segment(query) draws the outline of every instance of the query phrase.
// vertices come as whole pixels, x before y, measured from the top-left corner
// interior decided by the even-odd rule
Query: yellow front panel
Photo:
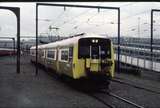
[[[90,68],[90,59],[86,59],[86,67],[89,68]]]
[[[85,61],[84,59],[78,59],[78,45],[77,43],[74,47],[74,51],[73,58],[74,58],[73,61],[73,78],[74,78],[76,79],[81,77],[86,76],[85,69],[85,64],[86,66],[86,68],[90,68],[90,71],[94,72],[98,72],[101,71],[101,70],[100,61],[101,63],[100,59],[95,60],[91,59],[86,59],[86,64]],[[111,59],[107,59],[108,62],[112,62],[113,63],[112,66],[110,66],[106,68],[106,74],[107,76],[109,71],[109,74],[112,78],[114,75],[114,66],[115,68],[114,58],[113,45],[111,45]]]
[[[85,72],[84,64],[85,66],[84,62],[85,63],[83,59],[78,59],[78,44],[77,44],[75,45],[74,46],[73,60],[73,78],[77,79],[86,75]]]
[[[100,61],[97,59],[91,59],[90,64],[90,71],[96,72],[100,71]]]

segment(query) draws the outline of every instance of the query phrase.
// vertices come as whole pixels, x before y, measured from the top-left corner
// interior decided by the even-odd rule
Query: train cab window
[[[55,57],[55,51],[53,50],[48,50],[47,54],[47,58],[51,59],[55,59],[53,60],[57,59]]]
[[[69,54],[68,50],[61,50],[61,61],[68,61],[68,58]]]
[[[92,46],[91,49],[92,58],[94,59],[98,59],[99,57],[99,46]]]
[[[105,59],[105,58],[111,58],[111,48],[109,47],[109,45],[106,45],[106,46],[101,46],[101,58]],[[107,47],[106,47],[107,46]]]
[[[90,58],[90,46],[79,46],[79,58]]]
[[[111,58],[111,43],[110,39],[102,38],[83,38],[79,40],[78,55],[79,60],[81,58],[86,58],[99,59],[100,57],[104,59],[107,58]]]

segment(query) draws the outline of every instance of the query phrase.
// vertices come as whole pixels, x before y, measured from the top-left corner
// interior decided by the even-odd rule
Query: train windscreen
[[[88,58],[97,59],[101,58],[103,59],[107,58],[111,58],[111,43],[110,39],[100,38],[83,38],[79,40],[78,55],[79,60],[81,58]]]

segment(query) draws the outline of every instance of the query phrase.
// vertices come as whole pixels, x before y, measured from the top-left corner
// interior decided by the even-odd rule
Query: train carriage
[[[16,49],[3,48],[0,48],[0,56],[5,56],[16,55],[17,52]]]
[[[110,39],[107,39],[106,37],[98,35],[92,34],[88,34],[84,33],[69,38],[67,39],[61,40],[47,44],[38,46],[38,62],[48,68],[55,70],[58,74],[62,75],[62,74],[70,77],[74,79],[88,78],[89,77],[93,76],[95,77],[104,76],[108,78],[112,78],[114,75],[114,67],[115,65],[114,60],[114,56],[113,45]],[[36,51],[35,50],[36,46],[32,46],[30,50],[31,57],[31,61],[35,63],[35,55]]]

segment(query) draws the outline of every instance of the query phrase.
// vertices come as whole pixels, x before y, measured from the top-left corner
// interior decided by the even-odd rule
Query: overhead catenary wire
[[[70,20],[64,21],[64,23],[63,24],[58,26],[59,27],[61,27],[74,19],[80,16],[85,14],[86,13],[90,10],[91,10],[91,8],[87,10],[88,11],[83,12],[80,14],[76,16],[69,19]]]
[[[77,18],[81,17],[81,15],[85,15],[86,14],[91,10],[93,9],[87,9],[89,10],[85,11],[74,17],[73,17],[70,19],[66,21],[61,25],[60,24],[60,28],[63,28],[61,27],[67,24],[69,24],[69,22],[72,22]],[[75,27],[74,25],[73,29]],[[84,20],[84,22],[85,22],[85,21]]]
[[[72,17],[64,21],[62,21],[63,23],[59,25],[56,24],[56,26],[58,26],[60,28],[65,28],[63,26],[67,24],[73,23],[73,21],[76,21],[74,20],[82,16],[83,15],[88,13],[88,10],[89,10],[91,10],[89,9],[86,11],[85,11],[81,13],[78,15]],[[121,18],[123,20],[121,21],[126,21],[128,19],[132,17],[132,18],[138,15],[144,14],[149,12],[150,8],[149,10],[138,13],[136,13],[136,14]],[[121,9],[135,4],[136,3],[130,3],[120,6]],[[73,27],[74,29],[75,27],[74,31],[76,28],[80,28],[78,26],[83,23],[87,23],[85,22],[86,21],[82,22],[79,24]],[[60,19],[60,17],[61,17],[65,14],[63,13],[56,18]],[[101,24],[95,24],[95,26],[98,26],[96,27],[103,25]],[[101,2],[99,5],[103,5]],[[63,32],[61,30],[58,32]],[[67,11],[69,10],[64,10]],[[69,8],[71,8],[70,6]],[[111,11],[110,9],[109,11]]]
[[[93,17],[88,18],[86,22],[85,21],[73,27],[73,30],[75,28],[76,30],[79,26],[80,24],[82,27],[82,23],[86,23],[90,24],[88,22],[94,17],[96,16],[94,14]],[[127,4],[119,7],[124,8],[122,7],[133,5],[133,3],[131,3]],[[95,24],[96,28],[98,26],[101,26],[99,24]],[[112,10],[107,10],[107,12],[110,11]],[[102,25],[106,24],[104,23],[102,24],[101,25]],[[100,13],[100,12],[101,11],[97,12]],[[108,22],[107,24],[109,24]]]
[[[64,11],[61,12],[55,19],[55,20],[60,20],[60,18],[64,15],[66,11],[65,12],[65,8],[64,7]],[[50,32],[52,31],[48,30],[50,28],[47,27],[45,31],[45,33],[49,32]],[[54,23],[53,22],[50,24],[48,25],[53,25]],[[70,9],[72,9],[71,7]],[[59,21],[57,21],[57,22],[58,22]],[[56,25],[56,24],[55,23],[55,25]],[[49,34],[50,33],[48,33],[48,34]],[[56,33],[55,32],[55,34],[56,34]]]
[[[76,18],[80,16],[85,14],[87,12],[93,9],[88,9],[87,11],[81,12],[81,13],[77,15],[72,17],[66,21],[62,21],[64,22],[60,25],[57,25],[58,28],[60,28],[64,25],[71,21],[72,21]],[[54,23],[49,24],[52,25]],[[47,29],[48,31],[48,28]]]
[[[86,23],[98,14],[96,12],[95,14],[88,18],[87,17],[87,21],[80,22],[80,23],[73,27],[71,28],[75,30],[76,29],[80,27],[78,26],[82,26],[85,22]],[[98,13],[99,13],[99,12],[98,11]]]
[[[64,21],[64,23],[63,24],[58,26],[59,27],[61,27],[66,24],[70,22],[71,21],[72,21],[76,18],[87,13],[90,9],[91,11],[91,8],[89,9],[86,11],[85,11],[78,15],[69,19],[70,20]],[[63,12],[67,10],[65,10],[61,13],[63,14],[61,14],[56,18],[60,19],[60,18],[64,13]],[[127,6],[133,4],[131,3],[128,4],[124,6]],[[102,3],[97,4],[100,5]],[[121,7],[122,7],[122,6],[121,5]],[[71,8],[71,7],[70,6],[70,8]]]
[[[58,21],[59,20],[63,17],[61,16],[63,16],[68,13],[65,11],[67,11],[65,7],[63,11],[60,15],[59,13],[59,17],[58,15],[55,20],[56,20],[57,23]],[[67,10],[70,11],[71,11],[72,8],[73,10],[73,7],[71,7]],[[49,25],[54,25],[52,24],[56,25],[58,25],[53,22]]]

